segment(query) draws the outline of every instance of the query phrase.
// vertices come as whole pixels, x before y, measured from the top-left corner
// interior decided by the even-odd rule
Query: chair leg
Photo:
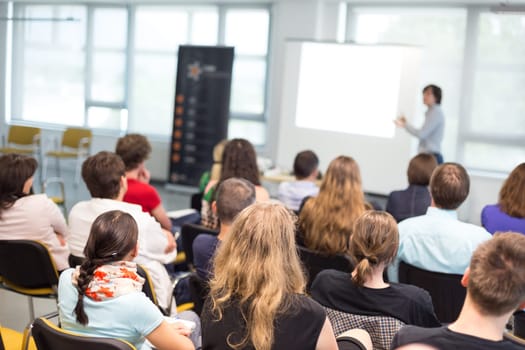
[[[55,157],[55,161],[56,171],[57,177],[61,177],[60,165],[59,158],[57,157]]]
[[[31,322],[35,319],[34,306],[33,298],[30,296],[28,296],[29,311],[30,321]]]

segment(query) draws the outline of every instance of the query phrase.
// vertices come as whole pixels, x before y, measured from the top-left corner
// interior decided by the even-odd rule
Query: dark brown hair
[[[127,171],[135,169],[143,162],[148,158],[151,152],[151,146],[149,142],[145,136],[138,134],[129,134],[125,136],[118,139],[115,153],[119,155],[122,159],[125,165]]]
[[[11,208],[18,199],[26,195],[23,192],[23,188],[26,181],[33,176],[37,168],[37,161],[32,157],[12,153],[0,156],[0,218],[3,211]]]
[[[380,211],[366,211],[356,221],[354,227],[352,237],[350,243],[350,255],[355,265],[354,275],[351,280],[357,285],[362,286],[372,274],[374,269],[383,263],[385,267],[392,262],[397,253],[399,242],[399,236],[397,224],[395,220],[390,214]]]
[[[423,93],[428,90],[430,90],[434,97],[437,104],[441,104],[442,96],[442,89],[435,85],[432,84],[425,86],[422,91]]]
[[[215,194],[216,198],[217,214],[221,222],[227,224],[231,224],[236,216],[244,209],[255,202],[255,187],[248,180],[240,178],[231,178],[223,181],[219,186]]]
[[[319,164],[319,160],[317,156],[313,151],[309,150],[304,151],[300,152],[295,157],[293,166],[294,172],[295,177],[300,180],[308,177],[318,168]]]
[[[258,171],[256,152],[252,144],[246,139],[231,139],[226,145],[224,149],[222,161],[222,168],[220,182],[232,177],[244,178],[256,186],[260,186],[259,169]]]
[[[499,316],[517,309],[520,303],[525,302],[525,236],[518,233],[509,232],[495,234],[493,238],[479,245],[472,256],[470,266],[470,273],[467,288],[467,292],[480,312],[487,315]]]
[[[466,169],[458,163],[444,163],[436,168],[433,173],[430,182],[430,189],[432,198],[436,206],[443,209],[447,209],[451,210],[456,209],[461,205],[468,196],[470,184],[470,180]]]
[[[78,300],[74,310],[78,322],[85,326],[89,321],[84,309],[83,303],[83,299],[86,290],[93,278],[93,274],[96,268],[102,265],[121,260],[133,250],[137,246],[138,234],[138,228],[136,222],[130,214],[117,210],[113,210],[104,213],[97,217],[91,227],[90,234],[84,249],[85,261],[80,265],[79,274],[77,281]]]
[[[501,188],[499,195],[499,204],[502,211],[511,216],[521,218],[525,218],[525,163],[521,163],[511,172]]]
[[[125,167],[123,161],[119,156],[111,152],[103,151],[87,158],[82,165],[82,176],[92,197],[99,198],[113,199],[117,198],[120,191],[120,185],[121,177],[125,175]]]
[[[430,154],[424,153],[420,153],[412,158],[409,163],[407,171],[407,175],[409,184],[412,185],[428,186],[432,173],[437,166],[437,162],[435,156]]]

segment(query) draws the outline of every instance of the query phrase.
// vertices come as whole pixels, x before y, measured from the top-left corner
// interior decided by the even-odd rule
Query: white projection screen
[[[415,47],[388,45],[365,45],[299,41],[286,42],[283,95],[279,133],[277,165],[285,169],[290,169],[296,152],[310,148],[320,156],[321,169],[325,170],[329,162],[338,155],[350,155],[359,163],[365,191],[373,193],[386,194],[395,189],[406,187],[406,169],[409,159],[414,153],[416,141],[403,130],[396,129],[393,120],[401,113],[413,117],[417,103],[422,103],[419,78],[420,60],[420,49]]]

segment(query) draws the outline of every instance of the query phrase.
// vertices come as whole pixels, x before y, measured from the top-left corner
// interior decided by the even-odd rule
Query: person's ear
[[[468,266],[465,271],[461,280],[461,282],[462,286],[466,288],[468,284],[470,272],[470,268]]]
[[[217,214],[217,206],[216,201],[213,201],[211,205],[212,212],[215,214]]]

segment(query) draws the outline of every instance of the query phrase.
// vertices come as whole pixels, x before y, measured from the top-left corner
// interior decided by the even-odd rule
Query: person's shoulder
[[[193,248],[196,249],[204,247],[208,247],[217,243],[219,241],[218,240],[217,236],[209,234],[204,233],[200,233],[202,234],[197,235],[193,242]]]
[[[346,272],[341,271],[333,269],[326,269],[321,271],[317,274],[317,275],[314,281],[314,283],[316,279],[320,284],[324,284],[328,283],[341,281],[348,282],[348,281],[350,277],[348,273]]]
[[[420,304],[425,303],[430,300],[430,294],[424,289],[414,285],[399,283],[390,283],[391,289],[404,298],[406,298],[412,301]]]
[[[394,339],[393,346],[400,346],[412,343],[421,343],[426,344],[431,338],[434,342],[432,343],[439,342],[439,340],[435,338],[447,337],[446,331],[445,327],[430,328],[426,328],[415,326],[408,325],[401,328],[397,333]]]
[[[293,308],[296,308],[302,312],[308,314],[320,315],[320,314],[324,315],[325,311],[319,303],[310,297],[303,294],[292,294],[290,297],[291,304]]]

